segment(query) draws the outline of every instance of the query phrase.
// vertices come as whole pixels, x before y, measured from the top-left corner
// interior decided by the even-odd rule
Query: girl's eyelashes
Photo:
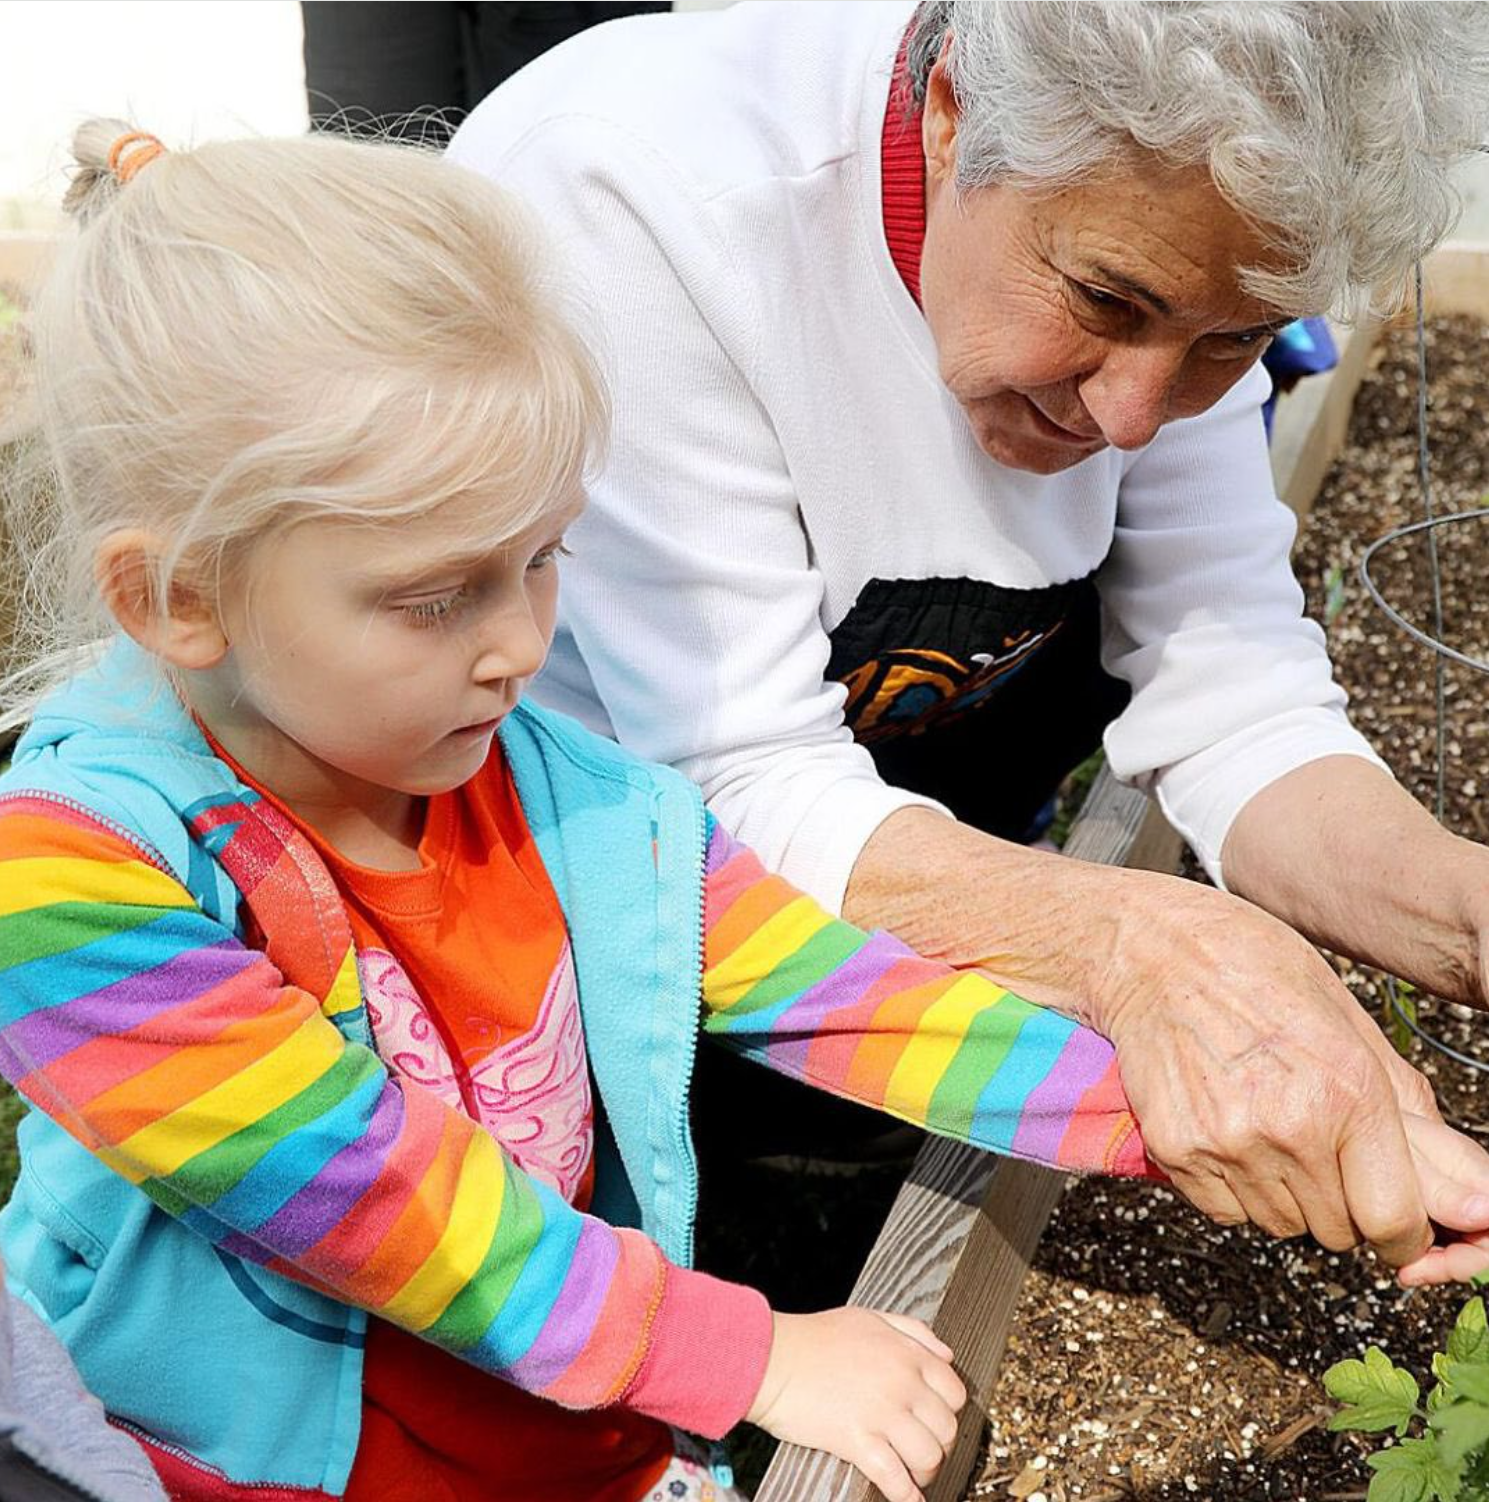
[[[467,589],[463,586],[442,596],[396,606],[397,611],[411,624],[422,627],[441,623],[464,602],[468,594]]]
[[[421,627],[444,623],[469,603],[478,591],[470,584],[463,584],[438,596],[395,605],[391,607],[410,624]],[[553,565],[559,556],[571,556],[571,550],[560,540],[542,549],[533,555],[526,566],[528,572],[539,572]]]
[[[560,557],[572,557],[572,550],[561,540],[536,553],[527,567],[531,570],[538,570],[549,566]]]

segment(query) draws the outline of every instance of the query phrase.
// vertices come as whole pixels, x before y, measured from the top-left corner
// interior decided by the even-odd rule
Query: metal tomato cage
[[[1447,743],[1445,673],[1448,660],[1477,671],[1489,675],[1489,662],[1460,651],[1443,641],[1442,587],[1437,535],[1440,529],[1489,521],[1489,508],[1438,515],[1432,497],[1428,433],[1428,389],[1426,359],[1425,306],[1422,263],[1418,262],[1415,277],[1417,384],[1418,476],[1424,514],[1423,518],[1388,531],[1368,546],[1360,562],[1359,576],[1371,600],[1393,625],[1434,654],[1435,736],[1435,782],[1434,813],[1441,823],[1445,810],[1446,750]],[[1424,631],[1409,621],[1385,598],[1371,573],[1371,564],[1379,552],[1420,534],[1425,543],[1431,587],[1431,632]],[[1394,1017],[1429,1048],[1471,1070],[1489,1075],[1489,1062],[1455,1049],[1422,1025],[1404,1003],[1397,978],[1385,976],[1388,1004]]]

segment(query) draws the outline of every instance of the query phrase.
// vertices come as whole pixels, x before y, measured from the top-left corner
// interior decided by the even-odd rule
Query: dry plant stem
[[[1407,979],[1425,991],[1474,1006],[1485,1006],[1486,991],[1482,936],[1489,927],[1489,850],[1448,832],[1394,780],[1362,758],[1332,757],[1304,766],[1266,788],[1247,804],[1227,837],[1222,865],[1230,888],[1280,917],[1319,944]]]

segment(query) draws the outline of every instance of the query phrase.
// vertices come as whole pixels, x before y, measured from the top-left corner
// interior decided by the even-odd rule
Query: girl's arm
[[[276,965],[205,914],[184,887],[111,830],[53,804],[9,802],[0,823],[0,1070],[23,1095],[160,1206],[223,1249],[370,1311],[523,1388],[574,1408],[619,1403],[716,1437],[745,1414],[760,1385],[771,1343],[771,1311],[758,1293],[672,1266],[648,1238],[582,1214],[515,1166],[481,1127],[428,1092],[390,1076],[372,1050],[349,1042],[322,1011],[322,998],[286,982]],[[705,1352],[709,1380],[696,1379]]]
[[[1113,1047],[1093,1031],[1009,993],[983,975],[922,958],[886,932],[867,933],[831,915],[780,878],[766,872],[757,858],[710,818],[705,901],[704,1029],[741,1052],[783,1073],[961,1141],[1060,1168],[1162,1178],[1146,1154],[1117,1072]]]

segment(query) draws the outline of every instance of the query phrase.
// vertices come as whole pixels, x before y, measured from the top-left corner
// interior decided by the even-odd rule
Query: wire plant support
[[[1428,393],[1423,265],[1418,261],[1415,274],[1415,315],[1416,319],[1418,478],[1425,517],[1386,532],[1367,547],[1360,562],[1360,580],[1373,603],[1396,628],[1434,653],[1435,753],[1434,813],[1441,823],[1445,810],[1446,760],[1446,662],[1451,661],[1489,675],[1489,662],[1456,649],[1444,641],[1442,586],[1437,534],[1441,528],[1489,521],[1489,508],[1438,515],[1433,504],[1428,437]],[[1431,587],[1431,633],[1421,630],[1388,602],[1371,573],[1372,562],[1381,551],[1420,534],[1425,541]],[[1489,1062],[1458,1051],[1424,1027],[1404,1003],[1396,976],[1385,976],[1388,1003],[1395,1018],[1426,1046],[1459,1064],[1480,1073],[1489,1074]]]

